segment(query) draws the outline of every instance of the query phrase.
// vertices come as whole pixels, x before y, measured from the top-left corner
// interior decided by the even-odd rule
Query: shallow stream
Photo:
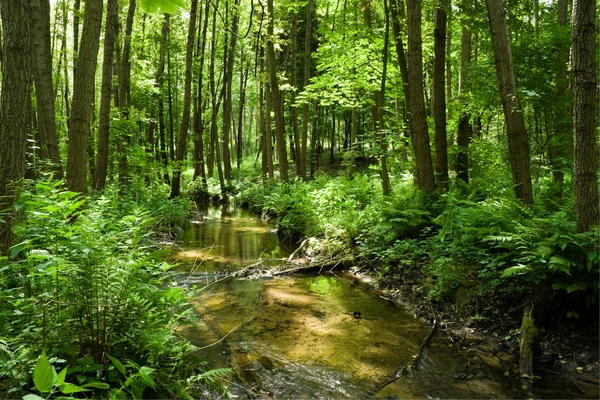
[[[425,323],[406,310],[397,306],[347,273],[306,276],[298,275],[261,280],[219,279],[229,272],[243,268],[261,259],[275,263],[292,253],[294,246],[283,246],[269,225],[245,210],[224,207],[207,209],[204,220],[194,222],[179,244],[183,249],[170,255],[188,284],[209,285],[196,299],[195,305],[199,320],[197,326],[185,328],[185,335],[200,349],[199,356],[208,361],[208,368],[233,367],[236,372],[235,382],[230,389],[232,393],[245,397],[249,393],[261,398],[311,399],[319,398],[513,398],[517,396],[509,380],[503,377],[502,360],[483,365],[478,356],[456,352],[443,330],[439,330],[424,351],[417,370],[388,385],[398,370],[407,365],[417,354],[430,329]]]

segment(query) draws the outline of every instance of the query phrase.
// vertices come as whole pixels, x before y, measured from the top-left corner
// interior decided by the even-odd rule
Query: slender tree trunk
[[[30,94],[31,80],[30,60],[31,54],[30,38],[31,34],[30,9],[30,2],[25,0],[13,0],[9,1],[0,1],[0,11],[2,23],[2,83],[0,99],[0,217],[4,222],[0,223],[0,255],[7,253],[13,241],[12,229],[17,215],[13,209],[13,205],[19,193],[21,182],[25,174],[26,147],[27,137],[30,132],[31,100]]]
[[[298,124],[298,110],[296,106],[297,74],[297,55],[298,33],[298,14],[294,13],[292,16],[290,38],[290,77],[292,89],[291,92],[290,105],[293,139],[296,155],[295,159],[296,167],[296,175],[302,178],[302,171],[303,155],[301,141]]]
[[[267,30],[267,64],[270,81],[270,89],[272,96],[276,131],[276,136],[279,164],[280,179],[284,182],[288,182],[288,165],[286,145],[284,113],[281,94],[279,87],[279,81],[277,75],[277,67],[274,46],[274,13],[273,0],[267,0],[268,21]]]
[[[186,52],[186,65],[185,70],[184,93],[183,114],[178,138],[175,165],[173,171],[172,187],[170,197],[173,198],[180,196],[180,184],[182,164],[185,158],[187,137],[190,121],[191,96],[193,51],[195,38],[198,0],[191,0],[190,20],[187,39]]]
[[[568,67],[570,46],[568,41],[564,40],[559,43],[559,47],[556,54],[558,60],[556,78],[556,91],[558,104],[555,109],[556,115],[554,134],[548,139],[548,155],[550,163],[552,167],[554,184],[555,184],[554,194],[557,199],[562,197],[564,182],[564,173],[571,161],[573,149],[573,136],[571,135],[572,125],[572,115],[570,112],[572,96],[571,93],[567,94],[568,84]],[[557,23],[565,30],[568,25],[568,0],[558,0],[557,5]]]
[[[110,115],[110,108],[112,96],[113,63],[116,31],[118,26],[118,0],[108,0],[105,27],[104,48],[102,72],[102,80],[99,119],[97,151],[96,154],[96,172],[94,178],[94,186],[95,190],[99,191],[103,190],[106,182],[108,163],[109,131]]]
[[[210,7],[209,5],[205,5],[203,24],[201,36],[201,44],[198,79],[198,88],[197,99],[198,103],[197,108],[198,108],[197,123],[198,125],[196,133],[196,153],[194,161],[194,166],[195,170],[194,179],[200,176],[203,184],[206,188],[207,183],[206,172],[204,157],[204,139],[203,137],[205,124],[203,118],[204,113],[207,102],[204,99],[204,68],[206,49],[207,28],[208,28]]]
[[[306,27],[304,56],[305,60],[304,67],[304,77],[303,88],[307,87],[310,79],[311,57],[312,25],[312,15],[314,4],[314,0],[308,0],[306,8]],[[300,155],[296,158],[300,161],[301,167],[299,176],[305,180],[307,176],[307,164],[308,160],[307,155],[308,130],[309,118],[309,106],[308,102],[304,102],[302,109],[302,127],[301,148]]]
[[[416,177],[417,185],[420,190],[424,190],[430,193],[435,190],[435,181],[432,163],[424,99],[423,76],[421,24],[421,7],[420,0],[407,0],[408,20],[408,40],[409,44],[408,55],[408,65],[410,65],[408,72],[409,85],[410,89],[409,94],[409,102],[411,134],[416,165]]]
[[[225,180],[231,180],[231,166],[230,143],[232,112],[232,82],[237,36],[239,17],[239,12],[238,7],[241,0],[235,0],[234,3],[233,17],[231,27],[230,42],[225,44],[227,60],[224,73],[223,86],[225,90],[225,98],[223,104],[223,130],[222,134],[223,140],[223,152],[224,174]]]
[[[33,52],[33,73],[36,91],[36,98],[38,117],[38,124],[40,135],[46,139],[46,148],[42,147],[42,154],[50,158],[57,178],[62,178],[62,168],[58,144],[58,139],[55,116],[55,98],[52,78],[52,58],[50,38],[50,7],[49,0],[32,0],[32,29],[31,29]]]
[[[154,101],[158,106],[158,119],[159,131],[160,153],[160,158],[164,167],[163,178],[165,183],[170,184],[170,180],[168,172],[168,161],[166,137],[165,132],[164,109],[164,104],[162,92],[163,86],[163,79],[165,63],[165,59],[167,43],[167,39],[169,35],[170,27],[170,15],[165,13],[162,28],[162,36],[159,53],[159,62],[155,76],[155,85],[158,89],[154,96]]]
[[[527,205],[533,205],[533,196],[530,169],[530,161],[529,144],[523,116],[523,110],[521,106],[516,85],[516,81],[512,56],[509,39],[508,27],[506,21],[506,15],[502,0],[486,0],[491,31],[494,54],[501,98],[506,124],[512,175],[515,193],[517,198]]]
[[[595,94],[597,78],[595,60],[596,49],[595,44],[595,32],[596,10],[597,4],[595,0],[574,0],[573,7],[573,27],[572,36],[574,109],[573,113],[574,151],[574,176],[576,203],[577,225],[579,232],[589,231],[591,227],[600,224],[600,219],[597,170],[598,166],[598,148],[596,140],[596,99]]]
[[[131,101],[130,79],[131,73],[131,40],[133,25],[133,21],[136,8],[136,0],[129,0],[129,4],[124,33],[123,38],[123,49],[119,72],[119,82],[118,86],[119,94],[119,106],[122,118],[129,119],[129,109]],[[130,179],[130,175],[128,158],[127,154],[131,140],[130,135],[125,132],[116,145],[119,159],[119,183],[126,184]]]
[[[244,68],[243,65],[240,74],[240,94],[238,119],[237,140],[237,168],[240,170],[243,156],[243,144],[244,112],[246,94],[246,90],[249,72],[249,68]]]
[[[461,23],[461,43],[459,89],[459,93],[461,105],[461,115],[459,116],[457,138],[457,143],[458,149],[456,163],[457,178],[467,183],[469,182],[469,177],[468,173],[469,163],[468,148],[470,140],[470,126],[469,122],[470,116],[466,110],[468,109],[468,74],[471,60],[472,40],[472,36],[471,32],[468,28],[464,19]]]
[[[94,97],[95,76],[99,46],[99,40],[101,29],[103,0],[87,0],[85,10],[81,44],[75,66],[74,77],[73,100],[70,119],[69,140],[66,175],[66,179],[69,190],[85,194],[87,190],[86,153],[88,139],[90,135],[90,123],[92,118]]]
[[[267,168],[269,180],[274,178],[273,147],[272,133],[271,120],[271,108],[272,98],[270,88],[270,84],[267,83],[265,93],[265,147],[267,158]]]
[[[446,104],[445,69],[446,61],[445,57],[447,18],[446,10],[450,8],[449,0],[444,0],[441,7],[435,10],[434,22],[435,26],[434,31],[434,50],[433,73],[433,113],[435,128],[435,148],[436,160],[435,164],[436,180],[438,186],[442,191],[447,191],[449,187],[447,143]]]

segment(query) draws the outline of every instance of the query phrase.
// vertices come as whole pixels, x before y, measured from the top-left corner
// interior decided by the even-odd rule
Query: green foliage
[[[62,191],[60,182],[53,183],[41,181],[26,187],[16,205],[24,215],[14,230],[20,241],[11,249],[11,257],[0,264],[2,290],[0,294],[0,333],[10,338],[3,343],[2,354],[10,354],[10,358],[0,356],[0,376],[11,378],[13,391],[26,390],[32,368],[34,385],[40,393],[61,392],[66,395],[84,390],[114,388],[117,383],[105,365],[105,351],[117,355],[135,369],[123,380],[120,390],[128,387],[127,397],[141,398],[144,387],[150,387],[155,394],[168,393],[169,397],[179,397],[184,394],[172,393],[168,387],[182,378],[180,374],[182,355],[192,348],[190,344],[176,333],[176,327],[188,321],[190,306],[184,289],[169,287],[168,265],[154,260],[151,227],[173,227],[187,216],[187,204],[184,200],[172,202],[154,191],[120,191],[111,187],[95,201],[84,202],[76,193]],[[41,345],[53,356],[48,360],[43,352],[34,369],[35,356],[43,350]],[[57,376],[52,363],[68,364]],[[65,378],[76,378],[77,385],[65,382]],[[159,378],[154,385],[150,375]]]

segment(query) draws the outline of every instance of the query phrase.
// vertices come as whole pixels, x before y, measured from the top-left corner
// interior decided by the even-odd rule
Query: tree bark
[[[184,98],[182,119],[177,143],[176,158],[173,170],[173,177],[170,197],[173,198],[180,196],[180,184],[182,164],[185,158],[187,137],[190,121],[191,93],[193,52],[195,35],[196,29],[197,11],[198,0],[191,0],[190,20],[187,38],[186,53],[186,61],[184,87]]]
[[[87,190],[86,153],[88,139],[90,135],[90,123],[92,118],[94,97],[95,76],[99,46],[99,40],[101,29],[103,0],[87,0],[85,10],[81,42],[75,66],[74,79],[73,97],[68,136],[69,141],[67,161],[66,179],[69,190],[85,194]]]
[[[509,39],[509,35],[505,11],[502,0],[486,0],[488,15],[491,31],[493,48],[500,93],[507,129],[509,152],[514,189],[516,197],[527,205],[533,205],[533,196],[530,169],[530,159],[529,144],[521,105],[516,85],[516,81],[512,56]]]
[[[459,116],[457,138],[457,143],[458,149],[457,153],[456,166],[457,178],[469,184],[469,174],[468,176],[469,161],[468,148],[470,140],[470,126],[469,122],[470,116],[466,110],[468,109],[468,73],[471,59],[472,43],[472,33],[468,28],[464,19],[461,23],[461,42],[460,65],[459,88],[459,92],[461,107],[461,115]]]
[[[12,228],[17,214],[12,209],[13,205],[16,200],[25,171],[26,150],[27,136],[30,131],[31,101],[30,94],[31,80],[30,59],[31,55],[30,38],[31,33],[29,1],[23,0],[0,1],[0,11],[2,23],[2,88],[0,100],[0,211],[10,209],[5,213],[0,214],[0,219],[4,220],[0,225],[0,255],[6,253],[12,244],[13,240]]]
[[[50,158],[57,178],[62,179],[62,167],[60,157],[55,115],[55,97],[52,79],[53,78],[51,45],[50,38],[50,7],[49,0],[32,0],[32,7],[31,30],[33,53],[33,75],[35,84],[38,119],[38,127],[40,135],[46,139],[46,143],[42,147],[42,156]]]
[[[292,125],[292,130],[294,145],[296,153],[295,161],[296,165],[296,175],[300,177],[302,176],[302,165],[304,156],[303,154],[298,124],[298,110],[296,106],[297,74],[297,55],[298,33],[298,14],[294,12],[291,23],[290,44],[290,67],[291,95],[290,102]]]
[[[408,40],[409,44],[408,55],[408,64],[410,67],[408,70],[408,76],[410,89],[409,94],[409,102],[411,134],[416,165],[416,175],[417,187],[421,190],[431,193],[435,190],[435,181],[432,163],[428,130],[426,119],[425,104],[424,100],[422,50],[421,21],[421,7],[420,0],[407,0],[408,22]]]
[[[600,224],[600,219],[597,170],[598,166],[598,149],[596,141],[596,99],[595,94],[597,77],[596,73],[595,56],[596,52],[595,41],[596,0],[574,0],[573,7],[572,56],[574,105],[573,112],[574,154],[574,178],[576,201],[577,227],[579,232],[589,231],[591,227]]]
[[[268,21],[267,30],[267,62],[270,84],[270,88],[273,105],[276,131],[276,136],[278,156],[280,179],[284,182],[288,182],[288,165],[285,134],[285,128],[284,113],[281,93],[279,87],[279,80],[277,76],[277,67],[274,46],[274,13],[273,0],[267,0]]]
[[[442,1],[442,7],[435,9],[434,25],[434,45],[433,80],[433,102],[434,104],[433,113],[435,128],[435,148],[436,160],[435,164],[436,180],[440,190],[447,191],[449,187],[448,166],[447,141],[446,104],[445,70],[446,60],[445,54],[446,50],[447,15],[446,10],[450,8],[449,0]]]
[[[203,118],[203,116],[207,102],[204,98],[204,68],[206,49],[206,40],[211,6],[205,5],[203,24],[201,36],[201,44],[198,79],[197,105],[198,115],[194,118],[197,122],[195,149],[196,147],[194,162],[194,180],[200,175],[203,186],[207,185],[206,171],[204,157],[204,139],[203,137],[205,124]]]
[[[240,0],[234,0],[233,17],[231,27],[230,41],[225,45],[227,61],[225,67],[223,85],[225,92],[225,98],[223,104],[223,129],[222,133],[223,143],[223,154],[224,176],[225,180],[231,180],[231,170],[230,139],[232,124],[232,83],[236,44],[239,18],[239,6]]]
[[[306,25],[304,57],[305,58],[304,69],[304,77],[303,88],[307,87],[310,79],[311,57],[312,25],[312,13],[314,5],[314,0],[308,0],[306,8],[306,20],[305,27]],[[307,164],[308,160],[307,155],[308,131],[309,115],[309,106],[308,102],[304,102],[302,109],[302,132],[300,157],[298,157],[301,163],[300,177],[305,180],[307,176]]]
[[[112,96],[113,63],[115,43],[115,37],[118,25],[118,0],[108,0],[105,27],[102,73],[102,80],[100,106],[99,116],[98,139],[96,157],[96,172],[94,178],[94,189],[98,191],[103,190],[105,186],[108,166],[108,151],[109,141],[110,109]]]

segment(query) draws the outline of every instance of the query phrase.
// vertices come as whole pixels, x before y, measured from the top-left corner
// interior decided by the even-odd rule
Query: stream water
[[[195,221],[180,242],[182,250],[171,255],[188,284],[210,285],[196,297],[195,305],[199,320],[197,325],[185,329],[185,335],[201,349],[198,356],[208,361],[208,368],[234,367],[237,382],[230,387],[232,393],[245,397],[252,391],[260,398],[312,399],[318,398],[513,398],[518,395],[512,390],[511,382],[502,376],[503,370],[479,364],[474,370],[471,355],[456,352],[443,331],[438,331],[424,352],[417,371],[387,385],[401,367],[406,366],[416,355],[430,328],[406,310],[390,302],[346,273],[307,276],[297,275],[262,280],[218,279],[224,274],[251,264],[259,259],[275,261],[291,254],[295,247],[282,245],[270,227],[253,214],[241,209],[223,207],[208,209],[203,221]],[[357,319],[351,314],[360,310],[361,318]]]

